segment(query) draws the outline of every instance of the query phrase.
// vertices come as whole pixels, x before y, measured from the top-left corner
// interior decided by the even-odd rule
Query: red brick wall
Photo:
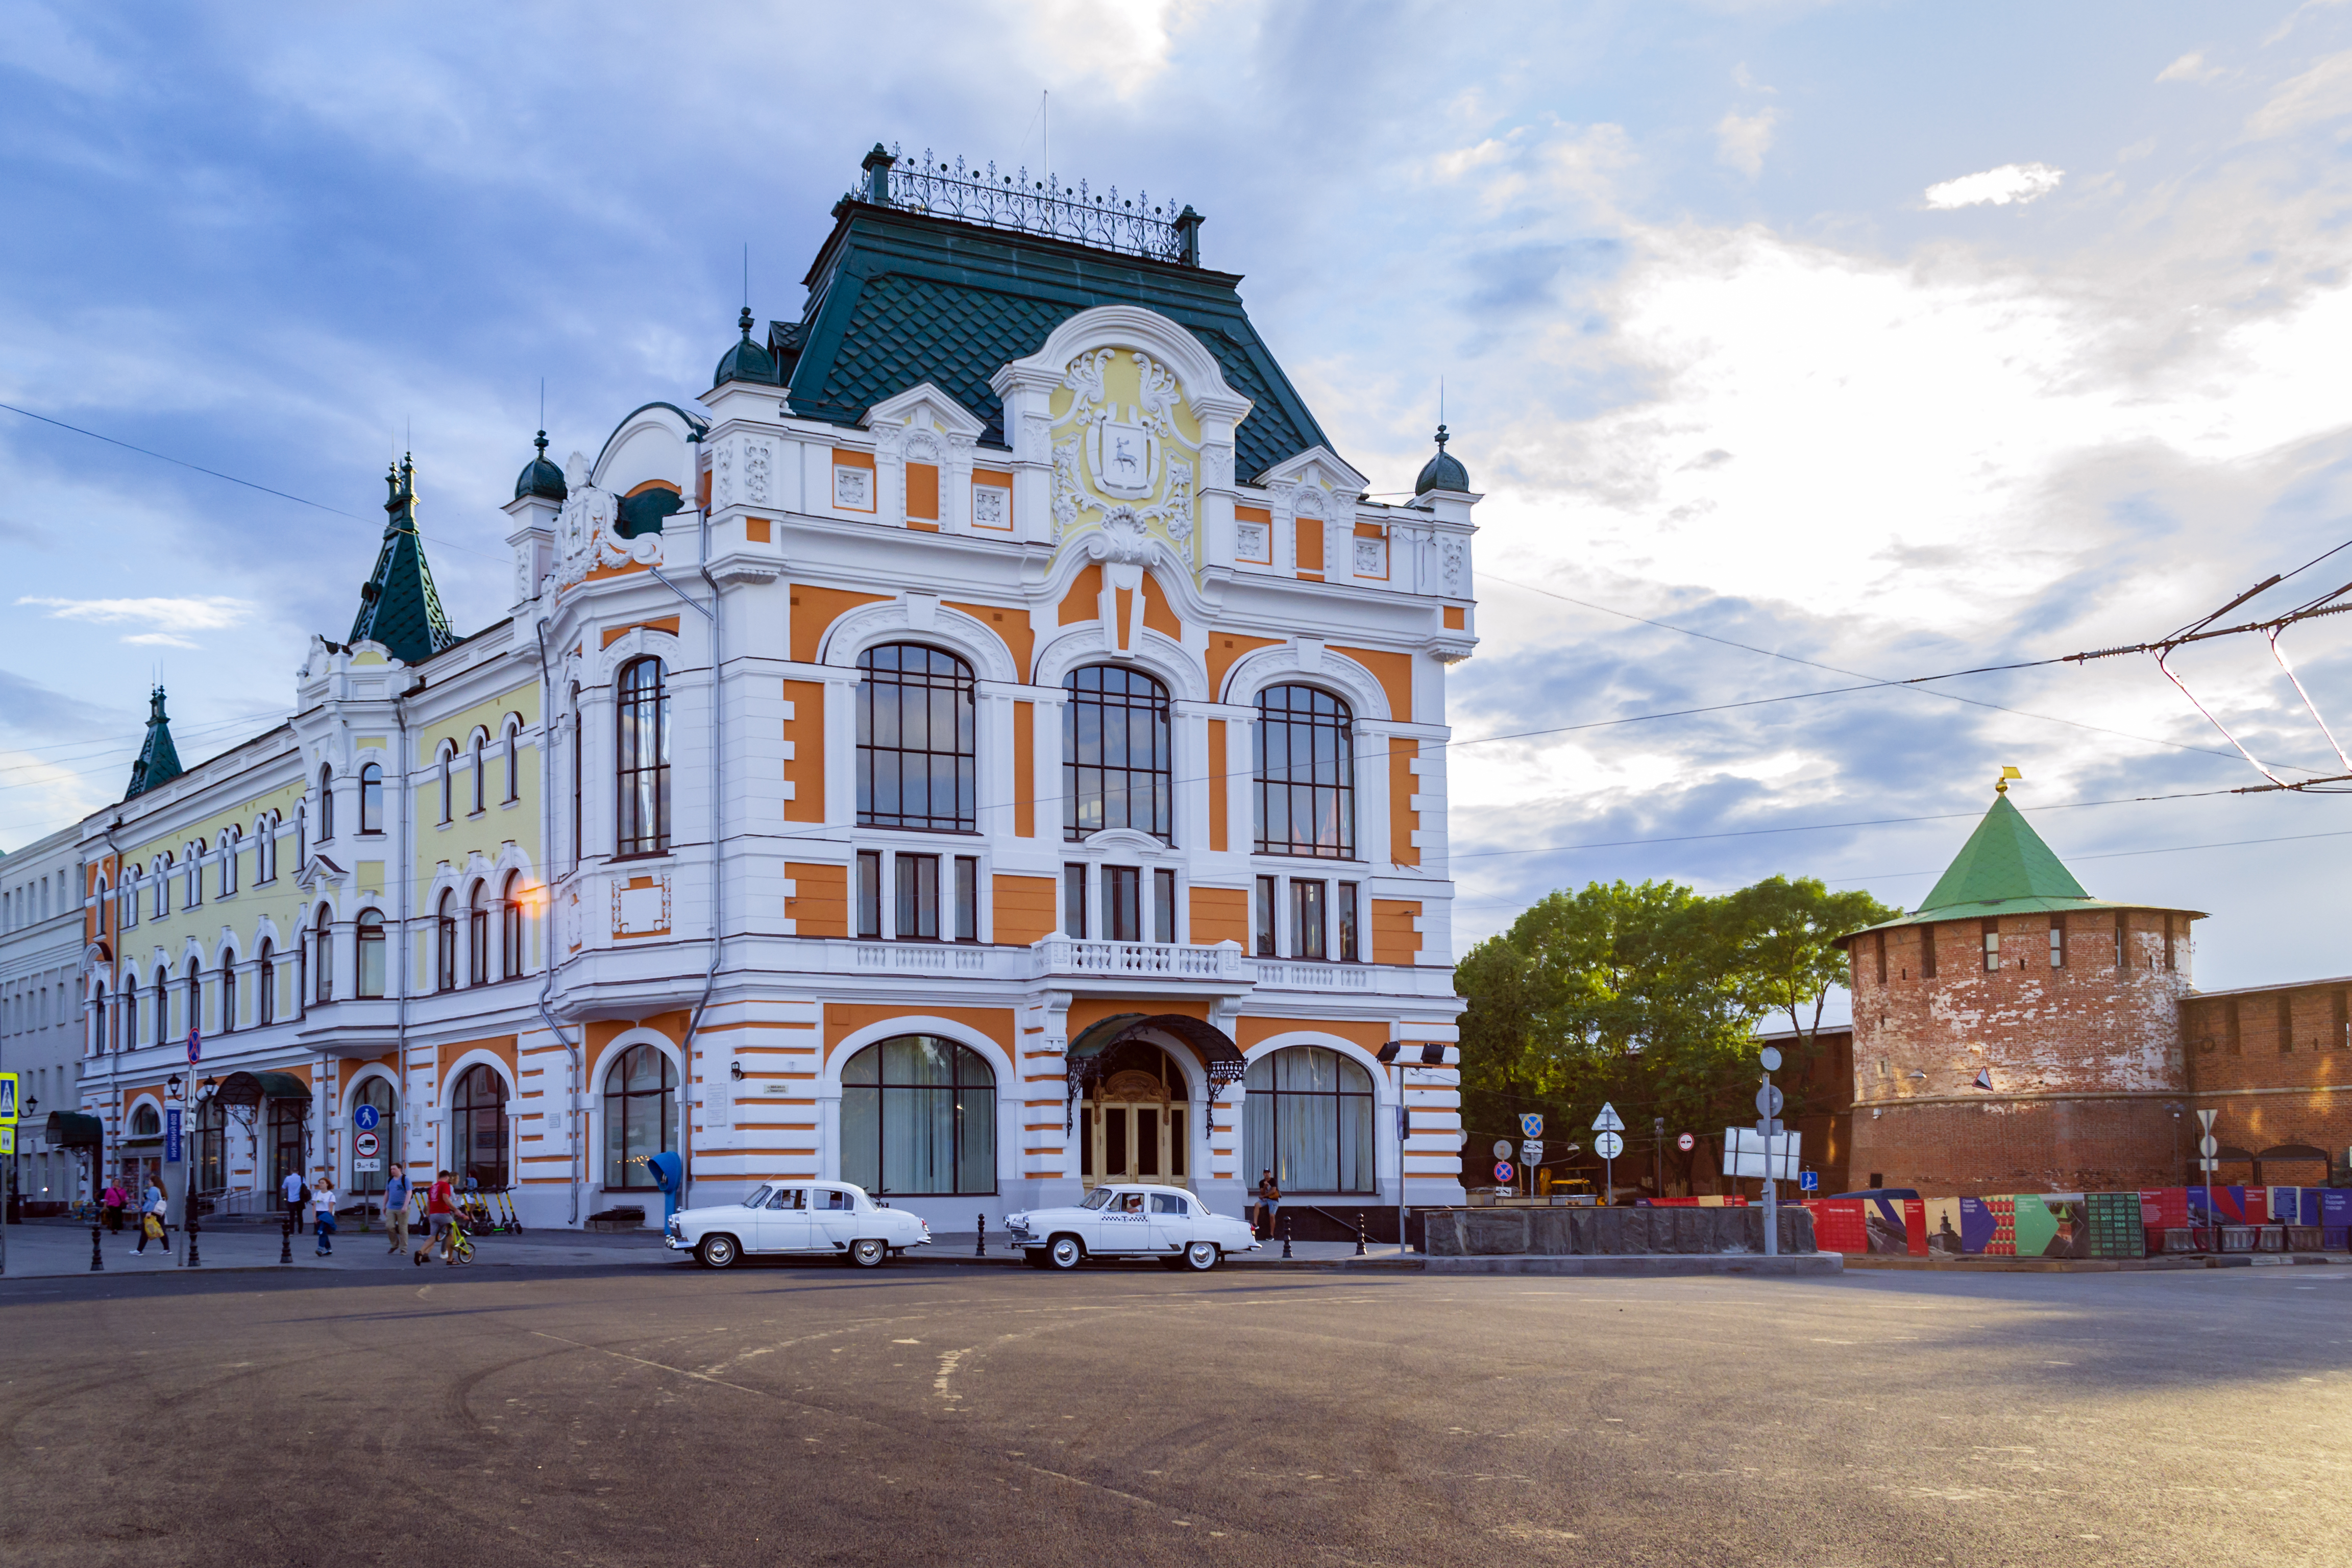
[[[2216,1176],[2224,1182],[2267,1184],[2321,1184],[2329,1181],[2328,1169],[2319,1162],[2265,1152],[2300,1146],[2322,1150],[2339,1169],[2352,1142],[2352,1041],[2347,1041],[2347,1010],[2352,1010],[2352,985],[2329,984],[2315,986],[2285,986],[2191,999],[2182,1008],[2189,1106],[2217,1110],[2213,1134],[2224,1149],[2253,1159],[2229,1158]]]

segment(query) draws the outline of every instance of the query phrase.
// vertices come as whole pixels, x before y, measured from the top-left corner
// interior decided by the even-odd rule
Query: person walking
[[[431,1230],[425,1244],[417,1248],[412,1261],[421,1267],[430,1255],[436,1241],[440,1244],[445,1264],[454,1266],[456,1262],[454,1241],[451,1235],[456,1222],[455,1189],[450,1179],[452,1173],[446,1169],[439,1171],[426,1195],[426,1215]]]
[[[160,1186],[151,1180],[145,1191],[141,1206],[142,1215],[137,1252],[142,1255],[150,1239],[160,1242],[163,1250],[167,1254],[171,1251],[166,1223],[167,1208],[165,1197]]]
[[[336,1194],[330,1174],[322,1168],[316,1170],[310,1187],[314,1223],[317,1256],[329,1257],[332,1255],[331,1239],[336,1228]]]
[[[308,1194],[299,1169],[289,1169],[281,1183],[281,1192],[290,1229],[297,1231],[302,1228],[305,1222],[304,1209]]]
[[[1271,1240],[1275,1236],[1281,1193],[1272,1169],[1265,1169],[1255,1190],[1258,1210],[1264,1227],[1261,1239]]]
[[[119,1234],[122,1226],[123,1214],[130,1202],[129,1196],[121,1184],[121,1178],[117,1175],[110,1177],[100,1199],[109,1234]]]
[[[385,1218],[390,1242],[388,1252],[395,1254],[407,1252],[409,1185],[404,1171],[395,1165],[388,1179],[383,1196]]]

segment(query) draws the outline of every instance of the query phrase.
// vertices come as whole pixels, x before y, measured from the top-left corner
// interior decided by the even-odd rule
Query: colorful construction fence
[[[1853,1254],[2133,1259],[2164,1253],[2344,1251],[2352,1240],[2352,1189],[2216,1186],[2158,1188],[2124,1192],[2032,1194],[2003,1196],[1905,1199],[1883,1195],[1806,1201],[1822,1250]]]

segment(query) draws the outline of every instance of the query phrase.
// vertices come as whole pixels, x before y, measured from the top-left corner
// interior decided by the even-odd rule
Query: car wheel
[[[1221,1258],[1220,1251],[1213,1243],[1206,1241],[1194,1241],[1188,1245],[1181,1257],[1183,1266],[1192,1271],[1207,1271],[1216,1267]]]
[[[851,1243],[846,1257],[851,1266],[860,1268],[872,1268],[877,1267],[887,1259],[888,1250],[885,1242],[875,1239],[860,1239]]]
[[[716,1269],[727,1268],[739,1260],[740,1252],[735,1238],[725,1234],[713,1234],[704,1237],[696,1249],[697,1259],[705,1267]]]
[[[1054,1237],[1045,1249],[1046,1265],[1055,1270],[1066,1271],[1075,1269],[1085,1258],[1085,1248],[1076,1237],[1066,1236]]]

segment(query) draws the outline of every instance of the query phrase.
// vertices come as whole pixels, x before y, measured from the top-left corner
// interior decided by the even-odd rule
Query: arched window
[[[1361,1065],[1332,1050],[1317,1047],[1294,1047],[1259,1058],[1247,1069],[1244,1107],[1244,1171],[1253,1173],[1271,1168],[1285,1193],[1369,1194],[1376,1190],[1374,1100],[1371,1077]]]
[[[470,891],[468,908],[470,984],[478,985],[487,984],[491,980],[489,924],[486,882],[477,881]]]
[[[856,700],[857,752],[856,804],[860,825],[940,831],[975,831],[975,684],[970,665],[951,654],[918,645],[896,644],[868,649],[858,658],[863,678]]]
[[[103,940],[108,934],[110,909],[109,904],[111,889],[106,878],[100,875],[96,883],[96,899],[95,905],[99,936]]]
[[[260,1026],[274,1024],[278,989],[273,947],[269,939],[264,938],[259,944],[257,962],[257,1024]]]
[[[1129,828],[1170,841],[1172,818],[1170,702],[1165,686],[1146,673],[1114,666],[1088,666],[1071,671],[1063,681],[1070,695],[1063,712],[1063,786],[1066,838],[1076,840],[1107,828]]]
[[[269,883],[276,878],[276,830],[278,818],[275,812],[257,819],[255,827],[257,883]]]
[[[203,862],[209,849],[205,840],[200,839],[188,847],[186,868],[186,889],[183,908],[194,909],[203,902]]]
[[[173,869],[173,858],[167,850],[152,867],[153,896],[152,915],[157,919],[165,918],[170,912],[170,884]]]
[[[273,1194],[279,1191],[284,1177],[290,1173],[307,1176],[310,1101],[306,1099],[284,1099],[272,1097],[268,1100],[267,1131],[269,1170],[266,1188]]]
[[[221,1007],[218,1032],[224,1035],[234,1032],[238,1025],[238,988],[234,951],[225,951],[222,959],[220,985]]]
[[[509,804],[519,802],[519,722],[510,717],[505,727],[502,742],[504,801]]]
[[[192,957],[187,963],[185,973],[185,1027],[181,1037],[202,1036],[202,994],[201,973],[197,959]]]
[[[298,805],[296,828],[298,873],[308,858],[307,848],[309,815],[306,807]]]
[[[116,1042],[116,1050],[131,1049],[138,1042],[139,989],[134,979],[125,982],[119,1015],[120,1026]]]
[[[140,918],[139,900],[137,883],[143,874],[143,868],[135,864],[125,869],[119,895],[120,910],[119,930],[128,931],[136,927]]]
[[[322,906],[316,918],[311,966],[315,973],[315,1001],[321,1005],[333,1001],[333,964],[331,942],[331,910]]]
[[[616,854],[623,856],[661,854],[668,850],[670,828],[670,727],[663,664],[656,658],[641,657],[622,668],[617,685],[617,746],[616,751],[617,820]]]
[[[226,1117],[216,1095],[205,1097],[199,1104],[194,1124],[192,1175],[194,1187],[198,1193],[220,1193],[226,1186]]]
[[[607,1074],[604,1097],[605,1163],[604,1185],[609,1188],[650,1189],[656,1186],[646,1156],[677,1150],[676,1114],[673,1100],[677,1085],[677,1070],[667,1056],[650,1044],[639,1044],[623,1051]]]
[[[360,775],[360,832],[363,835],[381,835],[383,831],[383,771],[380,765],[370,762],[362,768]]]
[[[471,740],[469,747],[469,762],[471,779],[471,814],[479,815],[485,808],[485,777],[484,736],[478,730]]]
[[[320,773],[319,787],[319,837],[321,843],[331,842],[334,838],[335,826],[331,768],[322,767]]]
[[[454,748],[446,742],[437,753],[436,765],[439,803],[439,822],[446,825],[453,821],[453,794],[452,765]]]
[[[382,998],[385,994],[386,968],[386,947],[384,929],[381,914],[373,909],[362,911],[356,924],[356,994],[362,998]]]
[[[570,753],[572,811],[571,815],[572,847],[571,863],[576,871],[583,853],[583,795],[584,735],[580,721],[580,687],[574,682],[570,689],[569,750]]]
[[[377,1152],[373,1157],[374,1170],[361,1169],[362,1162],[355,1158],[351,1174],[352,1190],[362,1193],[380,1193],[385,1188],[387,1173],[399,1167],[402,1158],[397,1092],[391,1081],[378,1075],[364,1079],[354,1090],[352,1104],[354,1111],[361,1106],[372,1107],[377,1111]]]
[[[904,1036],[877,1043],[857,1053],[844,1068],[841,1115],[843,1178],[879,1195],[988,1195],[995,1191],[995,1079],[987,1060],[961,1044],[927,1036]]]
[[[520,871],[510,871],[502,883],[500,906],[502,976],[509,980],[524,974],[524,932],[521,877]]]
[[[130,1130],[131,1137],[158,1137],[162,1131],[161,1117],[153,1105],[142,1103],[134,1108],[131,1118]]]
[[[153,995],[152,1044],[161,1047],[170,1043],[170,1020],[171,1016],[169,974],[167,970],[159,966],[153,975]]]
[[[457,975],[458,940],[455,889],[443,889],[436,906],[435,938],[436,947],[436,990],[442,992],[453,991],[458,984]]]
[[[1318,689],[1286,684],[1267,689],[1257,697],[1258,720],[1254,728],[1255,802],[1257,853],[1348,858],[1353,858],[1353,763],[1350,712],[1346,702]]]
[[[94,1057],[103,1054],[106,1048],[106,1031],[108,1025],[108,994],[104,984],[101,980],[96,984],[89,1030],[89,1054]]]
[[[460,1184],[470,1175],[483,1189],[497,1190],[509,1186],[509,1148],[506,1113],[507,1088],[503,1079],[487,1064],[476,1064],[460,1078],[452,1095],[452,1150],[455,1169]]]
[[[234,895],[237,890],[239,854],[242,847],[241,831],[233,826],[224,837],[222,847],[223,851],[220,876],[220,890],[223,897]]]

